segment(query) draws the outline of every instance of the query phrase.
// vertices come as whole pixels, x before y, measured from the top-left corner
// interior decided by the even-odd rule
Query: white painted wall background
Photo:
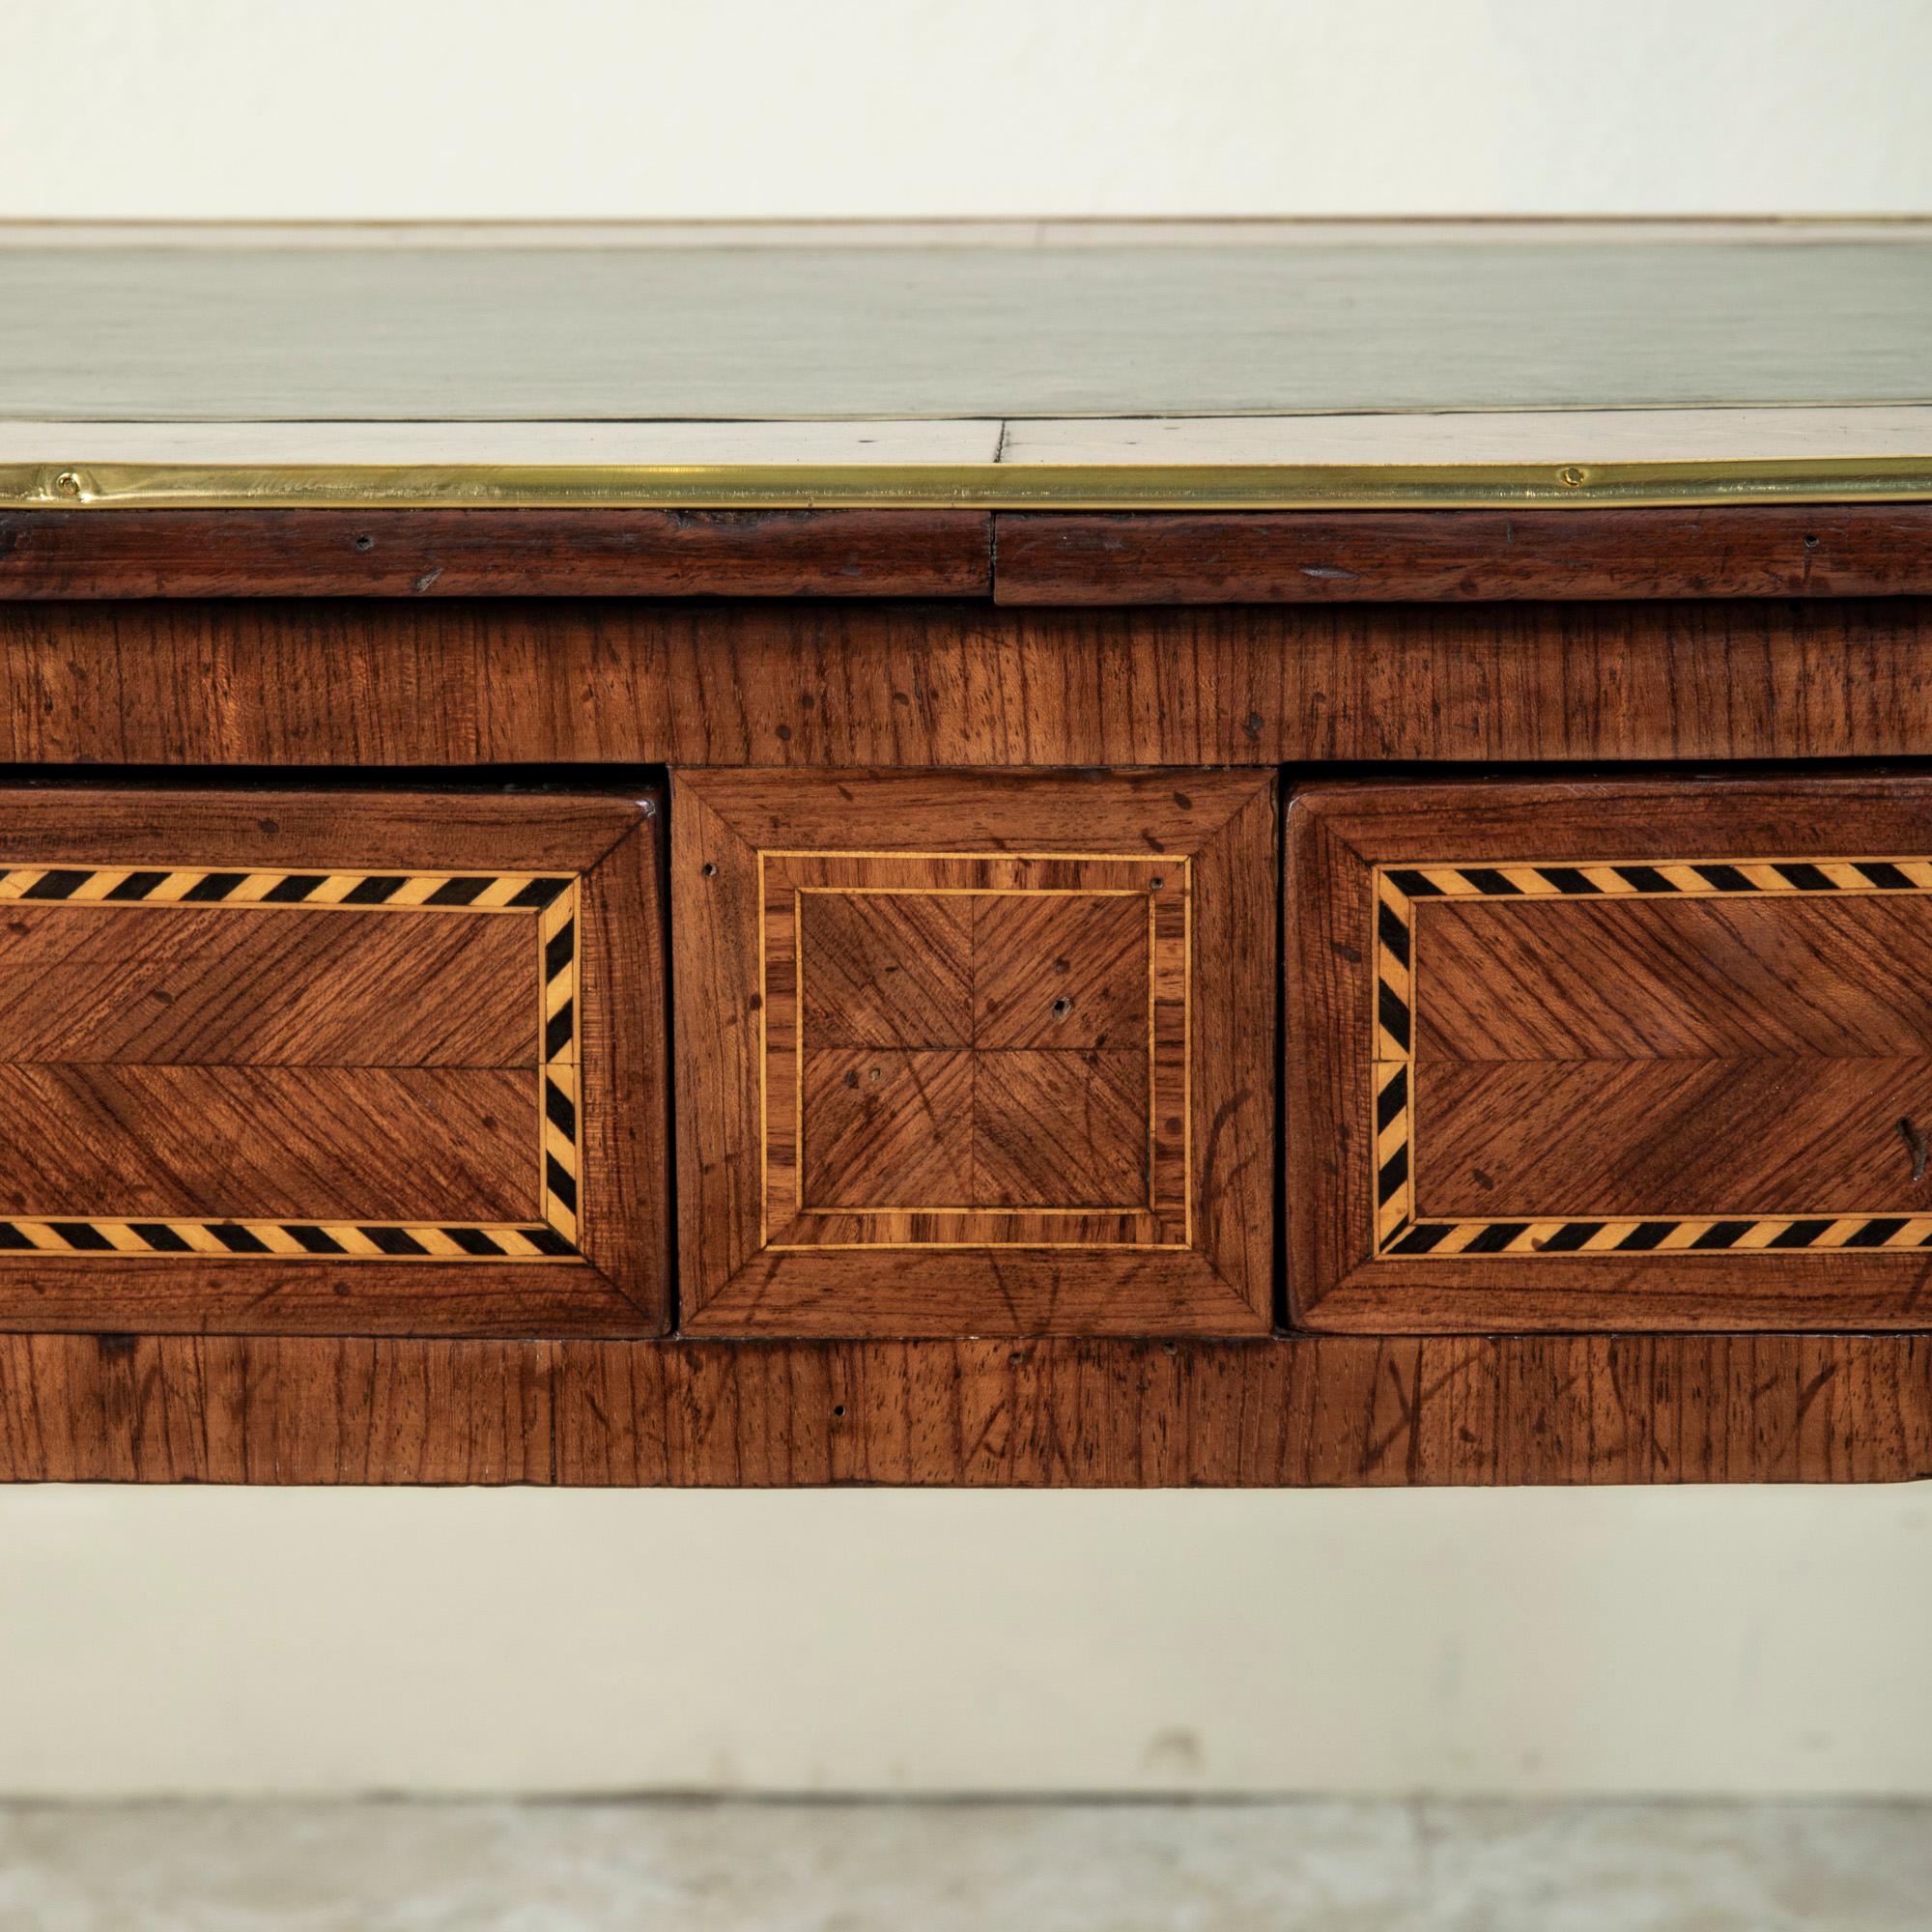
[[[1932,66],[1932,9],[1919,0],[0,0],[0,121],[7,156],[0,213],[22,216],[686,216],[1151,213],[1918,211],[1932,204],[1923,77]]]
[[[1932,1491],[1079,1495],[156,1492],[46,1489],[0,1492],[0,1791],[748,1788],[1932,1793]],[[1921,211],[1932,207],[1932,7],[1919,0],[734,0],[734,5],[264,0],[0,0],[0,217],[711,216],[998,213]]]

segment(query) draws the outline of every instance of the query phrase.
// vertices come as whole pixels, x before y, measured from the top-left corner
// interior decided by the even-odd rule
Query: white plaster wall
[[[16,1491],[0,1498],[0,1792],[638,1790],[1932,1793],[1932,1488],[1889,1490],[1069,1494]]]
[[[61,1491],[0,1492],[0,1792],[721,1788],[1932,1793],[1932,1495],[1926,1490],[1272,1495],[615,1494]],[[1906,211],[1932,208],[1932,5],[1906,0],[735,0],[733,5],[422,0],[0,0],[0,217],[711,216],[1080,213]]]
[[[1932,206],[1924,76],[1932,68],[1932,8],[1918,0],[0,0],[0,128],[6,155],[0,212],[18,216],[685,216],[1144,213],[1907,211]]]

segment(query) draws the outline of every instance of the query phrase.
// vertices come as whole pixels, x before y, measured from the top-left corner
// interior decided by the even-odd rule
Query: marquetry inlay
[[[525,1261],[577,1259],[580,1176],[578,978],[580,885],[576,876],[520,872],[220,869],[157,864],[145,867],[55,866],[0,870],[0,901],[14,933],[25,932],[33,911],[91,911],[104,919],[136,907],[218,919],[268,913],[427,914],[455,919],[512,919],[526,922],[538,999],[535,1112],[541,1141],[529,1152],[540,1214],[527,1220],[391,1219],[109,1212],[75,1215],[10,1209],[0,1221],[0,1259],[154,1257],[190,1259]],[[11,1028],[17,1037],[35,1024],[34,1014],[14,1014]],[[103,981],[111,962],[95,961]],[[149,988],[144,997],[173,1000]]]
[[[1922,858],[1378,865],[1374,869],[1375,1044],[1372,1069],[1375,1255],[1384,1259],[1874,1251],[1932,1247],[1932,1204],[1895,1201],[1861,1211],[1832,1208],[1770,1213],[1720,1202],[1698,1213],[1537,1212],[1511,1217],[1432,1213],[1419,1209],[1418,1037],[1430,973],[1435,907],[1479,904],[1505,910],[1589,901],[1607,908],[1708,901],[1713,915],[1696,947],[1672,949],[1632,932],[1633,953],[1648,945],[1647,972],[1681,974],[1683,985],[1744,1006],[1743,976],[1747,967],[1795,1009],[1810,1006],[1813,1031],[1886,1028],[1882,984],[1887,965],[1882,933],[1848,925],[1814,933],[1738,932],[1718,908],[1768,901],[1819,908],[1851,900],[1922,901],[1932,895],[1932,863]],[[1577,1056],[1578,1065],[1719,1064],[1721,1050],[1662,1010],[1621,1014],[1600,1006],[1600,1022],[1607,1033],[1624,1026],[1634,1041]],[[1761,1064],[1793,1068],[1843,1064],[1882,1106],[1888,1094],[1886,1060],[1876,1047],[1805,1038],[1800,1034],[1764,1054]],[[1621,970],[1614,951],[1570,960],[1578,986],[1595,983],[1600,1001],[1607,976]],[[1550,1039],[1575,1034],[1574,1019],[1550,1015]],[[1499,984],[1519,970],[1489,955],[1488,968]],[[1907,1145],[1896,1166],[1902,1187],[1910,1171]],[[1547,1060],[1560,1066],[1566,1049],[1551,1043]],[[1915,1122],[1896,1122],[1909,1144]],[[1613,928],[1597,935],[1614,947]],[[1764,1030],[1785,1023],[1773,1013]]]
[[[1189,1064],[1190,860],[1180,855],[768,851],[757,853],[761,964],[761,1236],[769,1248],[1180,1248],[1191,1243]]]

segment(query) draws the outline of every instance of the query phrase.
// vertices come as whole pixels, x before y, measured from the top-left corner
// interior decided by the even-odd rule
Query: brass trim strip
[[[1348,465],[979,464],[880,465],[218,465],[130,463],[0,465],[0,509],[433,508],[953,508],[1086,511],[1638,507],[1738,503],[1932,500],[1932,454],[1911,456],[1544,464]]]

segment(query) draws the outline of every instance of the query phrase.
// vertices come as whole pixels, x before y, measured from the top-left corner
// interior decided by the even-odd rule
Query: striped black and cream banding
[[[1372,1076],[1375,1253],[1382,1259],[1562,1255],[1577,1256],[1905,1250],[1932,1246],[1932,1216],[1918,1214],[1636,1217],[1573,1216],[1505,1219],[1417,1217],[1414,1206],[1414,917],[1417,904],[1439,900],[1511,901],[1762,895],[1932,894],[1932,860],[1921,858],[1783,858],[1567,864],[1418,864],[1377,867],[1374,873],[1375,1053]]]
[[[543,911],[575,886],[572,876],[483,873],[255,869],[168,867],[80,867],[52,866],[0,869],[0,902],[270,906],[424,909],[526,913]]]
[[[541,1117],[544,1220],[548,1227],[576,1249],[578,1231],[580,1159],[578,1034],[578,891],[573,880],[566,891],[545,901],[539,912],[540,983],[543,992],[542,1027]]]
[[[0,1255],[88,1256],[168,1256],[204,1259],[243,1258],[290,1260],[544,1260],[575,1257],[576,1248],[567,1236],[549,1224],[481,1224],[171,1218],[15,1218],[0,1220]]]
[[[1932,1216],[1858,1216],[1683,1217],[1667,1219],[1604,1218],[1512,1220],[1424,1220],[1399,1224],[1384,1240],[1382,1253],[1389,1256],[1626,1255],[1650,1253],[1794,1252],[1809,1250],[1899,1250],[1932,1247]]]

